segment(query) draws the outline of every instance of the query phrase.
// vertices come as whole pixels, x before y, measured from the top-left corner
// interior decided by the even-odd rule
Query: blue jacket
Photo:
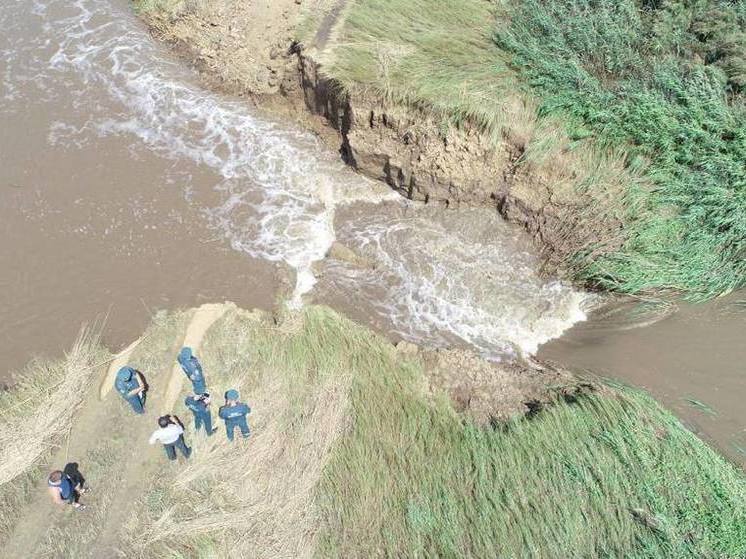
[[[250,407],[244,403],[239,403],[234,406],[229,406],[225,405],[220,407],[219,412],[219,417],[227,422],[231,422],[239,420],[246,417],[251,411]]]
[[[67,475],[63,474],[61,480],[58,484],[48,481],[48,486],[52,487],[56,487],[60,488],[60,495],[63,500],[69,500],[73,493],[74,489],[73,484],[71,480]]]
[[[195,415],[209,415],[210,413],[208,405],[201,400],[196,400],[192,395],[186,397],[185,402],[186,407],[190,409]]]
[[[180,352],[177,359],[187,377],[194,383],[200,381],[204,381],[204,377],[202,367],[197,357],[193,355],[191,348],[185,346]]]
[[[130,367],[124,367],[118,371],[115,383],[115,388],[123,398],[130,398],[129,393],[140,386],[140,384],[135,370]],[[129,373],[129,377],[127,380],[127,373]]]

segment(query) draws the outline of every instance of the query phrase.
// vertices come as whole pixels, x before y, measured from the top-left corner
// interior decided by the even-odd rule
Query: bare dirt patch
[[[294,58],[288,51],[291,44],[301,9],[300,3],[295,0],[213,0],[209,2],[202,1],[182,2],[167,10],[145,10],[144,14],[147,22],[160,38],[187,48],[192,62],[207,72],[218,85],[234,92],[261,96],[279,93],[282,83],[294,70]]]
[[[547,363],[523,361],[497,363],[487,361],[470,351],[455,349],[424,350],[409,342],[401,342],[396,346],[399,353],[421,360],[425,374],[423,381],[424,390],[432,398],[445,394],[457,412],[468,416],[481,425],[492,425],[537,413],[558,399],[574,400],[580,393],[601,390],[596,384],[584,381],[566,370]]]

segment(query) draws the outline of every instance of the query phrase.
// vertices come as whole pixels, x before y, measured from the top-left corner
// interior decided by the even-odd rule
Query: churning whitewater
[[[323,266],[323,281],[345,295],[350,306],[371,308],[400,336],[429,344],[468,343],[494,359],[521,352],[530,353],[585,317],[583,308],[590,298],[560,282],[545,280],[538,275],[538,260],[521,235],[500,220],[494,212],[471,210],[443,210],[406,202],[384,187],[354,174],[312,136],[253,113],[244,102],[208,92],[196,85],[194,75],[158,47],[126,7],[112,0],[35,1],[32,12],[38,19],[38,33],[18,33],[12,46],[3,49],[2,98],[18,108],[20,98],[41,107],[54,106],[47,141],[71,150],[96,150],[99,139],[114,135],[130,138],[133,166],[144,149],[154,152],[173,162],[174,175],[163,180],[180,184],[173,194],[190,196],[190,177],[178,171],[185,162],[210,170],[217,178],[212,188],[218,202],[201,208],[204,219],[239,252],[287,265],[296,275],[291,305],[298,306],[319,280],[314,273],[336,239],[374,263],[369,269],[329,260]],[[11,33],[19,11],[28,10],[27,2],[17,1],[0,11],[1,25]],[[104,91],[114,103],[105,106],[89,101]]]

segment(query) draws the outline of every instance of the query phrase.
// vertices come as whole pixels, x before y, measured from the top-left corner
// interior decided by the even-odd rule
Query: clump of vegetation
[[[17,519],[17,513],[25,504],[47,461],[59,444],[64,441],[71,427],[77,410],[81,404],[86,393],[81,387],[85,387],[100,369],[108,354],[99,344],[99,336],[96,328],[82,331],[77,341],[64,358],[56,361],[35,360],[19,374],[12,389],[0,392],[0,542],[5,541]]]
[[[712,297],[746,285],[746,112],[743,95],[746,72],[746,2],[718,0],[623,1],[601,0],[503,1],[385,0],[381,2],[354,0],[349,4],[330,44],[317,55],[324,71],[350,91],[370,90],[388,100],[426,108],[453,125],[468,122],[478,125],[497,140],[508,139],[524,154],[516,164],[547,170],[572,166],[566,174],[577,192],[586,197],[589,214],[567,222],[564,234],[581,240],[571,246],[574,255],[567,263],[578,277],[603,288],[632,293],[678,289],[693,298]],[[602,212],[625,224],[622,232],[610,231],[600,240],[584,233]]]
[[[351,431],[343,438],[326,469],[318,500],[324,522],[318,555],[325,557],[371,556],[428,557],[618,557],[737,558],[746,554],[746,481],[741,472],[718,455],[645,394],[626,389],[609,394],[580,397],[576,402],[561,402],[530,419],[522,419],[490,429],[481,428],[454,414],[447,401],[433,407],[418,394],[419,367],[390,363],[387,375],[369,375],[360,370],[353,384]]]
[[[532,0],[525,2],[509,2],[500,15],[496,40],[541,100],[540,115],[563,118],[573,139],[581,141],[591,137],[595,144],[611,148],[624,147],[630,165],[642,167],[653,186],[651,192],[629,189],[624,201],[628,214],[628,239],[621,251],[593,262],[583,274],[605,287],[630,292],[672,288],[708,298],[746,285],[746,108],[743,92],[746,64],[746,3],[715,0],[646,2],[607,0]]]

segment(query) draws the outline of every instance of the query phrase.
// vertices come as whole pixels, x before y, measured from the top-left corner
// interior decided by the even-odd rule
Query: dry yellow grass
[[[194,456],[174,478],[171,490],[171,504],[145,530],[135,548],[144,555],[158,543],[176,547],[185,533],[194,536],[209,535],[218,543],[217,555],[223,557],[308,557],[312,554],[318,525],[317,512],[313,504],[315,489],[332,447],[343,425],[347,410],[347,386],[343,379],[336,379],[319,386],[303,404],[298,417],[302,422],[296,426],[288,425],[291,406],[282,372],[264,380],[261,389],[246,393],[256,411],[252,416],[252,437],[245,441],[238,438],[234,444],[226,441],[222,430],[210,439],[194,437]],[[194,492],[194,487],[207,483],[210,488],[206,498]],[[185,503],[190,511],[184,515]]]
[[[0,485],[8,483],[40,462],[56,445],[65,440],[71,427],[74,415],[86,394],[86,388],[93,377],[105,363],[106,354],[99,345],[99,332],[93,329],[83,329],[74,345],[61,362],[51,364],[40,363],[30,366],[21,377],[16,388],[3,396],[0,402]]]
[[[323,326],[317,330],[308,322],[325,321],[325,313],[314,312],[310,321],[307,312],[286,315],[278,326],[264,314],[233,310],[217,323],[207,335],[200,353],[213,397],[213,422],[220,430],[211,438],[192,432],[190,413],[181,413],[188,429],[187,439],[194,449],[191,459],[176,471],[165,463],[152,480],[152,488],[141,501],[139,511],[127,526],[127,553],[140,557],[170,557],[176,555],[214,557],[308,557],[313,553],[319,522],[315,500],[318,483],[336,440],[343,431],[349,411],[350,362],[337,358],[321,364],[314,349],[327,332]],[[216,413],[225,389],[236,387],[253,410],[249,420],[253,435],[246,441],[237,434],[234,444],[226,440],[224,428]],[[346,341],[336,336],[323,343],[332,352]]]

